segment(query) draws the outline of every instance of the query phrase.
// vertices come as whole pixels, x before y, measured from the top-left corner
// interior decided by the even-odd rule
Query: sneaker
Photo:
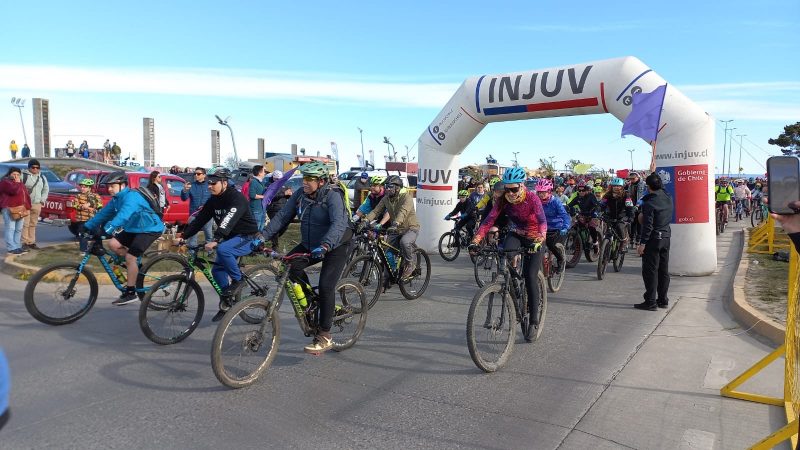
[[[415,268],[414,266],[409,264],[405,266],[400,279],[407,280],[411,278],[412,278]]]
[[[139,298],[135,290],[127,290],[121,294],[120,297],[112,302],[112,305],[120,306],[135,302],[139,300]]]
[[[657,303],[657,307],[660,308],[664,309],[668,308],[669,304],[669,300],[668,299],[666,300],[658,300]]]
[[[634,308],[642,310],[652,311],[656,311],[658,307],[656,303],[645,302],[641,302],[643,303],[633,304]]]
[[[332,347],[333,343],[332,339],[330,338],[319,335],[316,335],[312,343],[304,347],[304,352],[312,354],[318,355],[328,350]]]
[[[234,281],[228,286],[223,290],[222,295],[228,297],[232,296],[243,282],[240,280],[236,280],[236,281]]]
[[[212,318],[212,322],[217,322],[221,320],[224,316],[226,313],[227,312],[223,310],[219,310]]]
[[[9,252],[10,254],[19,255],[25,254],[29,253],[29,251],[25,249],[21,248],[19,248]]]

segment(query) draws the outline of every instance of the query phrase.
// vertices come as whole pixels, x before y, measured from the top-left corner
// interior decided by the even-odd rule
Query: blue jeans
[[[253,239],[240,236],[236,236],[220,243],[216,248],[217,254],[216,260],[212,269],[212,273],[221,290],[227,288],[230,283],[229,278],[235,281],[239,281],[242,275],[237,263],[237,257],[249,255],[252,251],[251,244]]]
[[[206,241],[211,241],[213,234],[212,226],[214,221],[210,220],[203,226],[202,232],[203,230],[205,237]],[[193,236],[187,239],[187,244],[191,247],[197,246],[198,237],[198,233]],[[188,222],[189,223],[193,222],[196,218],[196,216],[190,216]]]
[[[17,220],[12,219],[8,208],[3,208],[2,213],[4,221],[4,225],[5,229],[4,234],[5,241],[8,252],[21,248],[21,238],[24,221],[24,217]]]
[[[263,208],[260,204],[258,207],[251,207],[251,212],[256,222],[259,232],[263,231],[265,220],[265,216]]]

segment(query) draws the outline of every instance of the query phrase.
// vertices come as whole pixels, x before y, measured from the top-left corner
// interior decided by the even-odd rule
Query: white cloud
[[[515,27],[514,28],[521,31],[540,32],[545,32],[549,33],[556,32],[579,33],[595,33],[639,29],[644,28],[646,24],[639,22],[623,22],[621,23],[614,23],[595,25],[581,25],[559,24],[524,25]]]

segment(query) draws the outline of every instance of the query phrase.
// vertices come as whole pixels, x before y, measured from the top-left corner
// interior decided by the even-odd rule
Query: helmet
[[[494,186],[497,183],[501,181],[500,177],[499,177],[495,175],[489,179],[489,183],[490,187]]]
[[[375,175],[370,178],[370,184],[374,186],[375,185],[380,185],[384,183],[386,179],[384,176],[379,175]]]
[[[577,184],[577,188],[582,188],[586,187],[586,182],[583,180],[579,180]]]
[[[128,183],[128,180],[125,171],[116,171],[110,173],[103,178],[101,184],[105,184]]]
[[[465,197],[469,196],[469,194],[468,190],[459,190],[457,196],[460,197]]]
[[[369,178],[369,174],[367,172],[363,172],[360,174],[360,178]]]
[[[88,186],[90,187],[94,185],[96,183],[90,178],[82,178],[78,184],[82,186]]]
[[[590,180],[585,183],[585,187],[588,188],[593,188],[594,186],[594,185],[593,181]]]
[[[387,177],[384,183],[386,186],[393,185],[397,187],[398,188],[402,188],[403,186],[403,182],[401,178],[399,176],[395,175],[390,175],[392,176]]]
[[[303,176],[308,176],[322,178],[327,178],[329,174],[329,170],[328,166],[324,163],[320,161],[312,161],[301,166],[299,169]]]
[[[495,183],[494,182],[493,189],[495,191],[503,191],[504,189],[504,183],[503,183],[499,181]]]
[[[223,168],[219,168],[211,174],[209,175],[209,179],[225,180],[229,179],[233,176],[232,175],[229,169],[222,167]]]
[[[640,174],[637,172],[633,171],[628,174],[628,178],[635,177],[641,178]]]
[[[543,178],[537,182],[535,187],[535,191],[540,192],[548,192],[553,190],[553,183],[549,179]]]
[[[624,186],[624,181],[622,178],[616,177],[610,183],[611,186]]]
[[[720,183],[722,183],[726,184],[730,181],[726,178],[721,178],[720,181]]]
[[[750,177],[748,180],[748,182],[753,183],[755,181],[754,177]]]
[[[503,184],[519,183],[523,183],[526,179],[526,173],[522,168],[518,167],[511,167],[505,171],[502,180]]]
[[[271,175],[273,179],[279,179],[283,177],[283,172],[279,170],[274,170]]]

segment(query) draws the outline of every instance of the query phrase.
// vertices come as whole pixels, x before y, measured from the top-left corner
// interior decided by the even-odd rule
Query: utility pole
[[[24,144],[27,145],[27,140],[22,112],[22,108],[24,108],[25,100],[21,98],[12,97],[11,102],[13,106],[18,108],[22,129],[24,140]]]
[[[362,159],[361,157],[362,163],[362,169],[365,170],[367,169],[367,163],[365,159],[364,151],[363,136],[363,131],[364,130],[359,127],[357,127],[358,130],[360,134],[361,148],[361,153]]]
[[[239,161],[235,143],[235,141],[232,129],[228,123],[230,116],[226,117],[224,120],[219,117],[221,116],[215,115],[215,117],[220,125],[226,126],[228,128],[231,135],[232,142],[234,154],[234,160],[237,166]]]
[[[519,167],[519,165],[518,161],[517,156],[519,152],[512,152],[514,155],[514,167]]]
[[[729,129],[730,133],[730,142],[728,146],[729,149],[728,154],[728,166],[727,175],[729,179],[731,176],[731,167],[732,155],[733,135],[734,137],[733,131],[738,129],[734,127]]]
[[[633,154],[635,151],[635,149],[630,149],[626,150],[630,153],[631,165],[631,171],[635,170],[634,169],[633,158]]]
[[[725,126],[723,144],[723,156],[722,173],[725,173],[726,150],[727,148],[727,139],[728,123],[733,121],[733,119],[729,120],[721,120],[719,121],[725,124]]]
[[[738,172],[740,175],[742,172],[742,160],[741,162],[742,156],[742,145],[743,137],[748,135],[737,135],[737,137],[740,137],[740,146]]]

